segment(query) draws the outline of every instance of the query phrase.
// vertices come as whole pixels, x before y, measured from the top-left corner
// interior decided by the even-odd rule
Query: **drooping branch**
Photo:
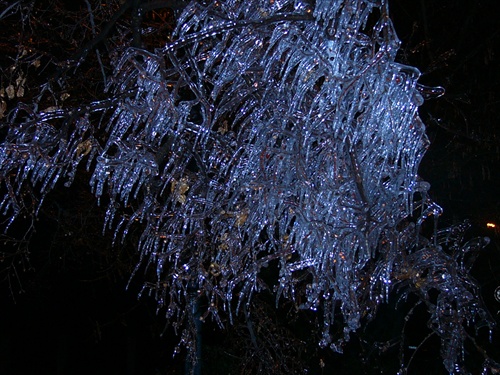
[[[403,295],[416,294],[430,312],[430,328],[442,339],[444,364],[449,372],[461,361],[459,353],[467,337],[463,325],[475,320],[490,326],[494,324],[481,304],[475,282],[470,278],[465,253],[485,246],[485,241],[469,242],[457,257],[448,253],[440,231],[431,239],[423,240],[419,229],[427,218],[440,215],[441,209],[426,194],[428,187],[418,176],[418,167],[429,143],[417,111],[425,97],[443,91],[418,85],[419,70],[395,62],[400,43],[388,15],[387,2],[323,0],[311,5],[300,2],[192,2],[183,6],[170,40],[151,51],[143,49],[142,12],[154,7],[181,6],[177,3],[127,0],[68,64],[77,67],[100,43],[104,43],[119,20],[130,10],[131,25],[124,42],[109,57],[113,70],[104,94],[107,99],[42,112],[23,103],[3,124],[6,134],[0,146],[0,179],[8,191],[1,205],[7,215],[18,216],[24,186],[38,192],[41,201],[62,180],[70,185],[81,161],[87,160],[91,189],[98,201],[107,202],[105,228],[124,238],[133,226],[143,231],[137,246],[141,257],[135,271],[145,269],[144,289],[156,297],[159,307],[178,329],[186,325],[180,339],[196,359],[196,334],[191,317],[212,318],[220,325],[249,308],[254,294],[274,289],[277,299],[289,299],[300,308],[323,312],[320,344],[341,352],[350,335],[375,315],[376,307],[398,288]],[[367,31],[368,17],[380,14],[374,26]],[[436,303],[429,298],[429,289],[440,291]],[[198,301],[206,301],[206,310],[198,312]],[[271,264],[276,274],[262,276]],[[250,341],[256,341],[249,319]],[[336,324],[342,328],[340,335],[331,328]],[[57,72],[67,74],[67,66]]]

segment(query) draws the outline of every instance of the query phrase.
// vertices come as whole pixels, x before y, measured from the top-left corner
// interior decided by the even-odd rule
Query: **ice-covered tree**
[[[414,293],[429,311],[429,328],[441,338],[443,363],[449,373],[463,372],[463,343],[470,337],[465,325],[473,322],[493,328],[493,321],[481,303],[478,287],[470,275],[470,259],[488,242],[483,237],[463,243],[464,226],[431,230],[429,235],[422,234],[423,223],[436,221],[442,209],[428,197],[429,184],[418,177],[418,166],[429,144],[417,110],[425,99],[443,94],[443,90],[418,84],[419,70],[395,61],[400,44],[390,18],[387,0],[299,0],[159,2],[153,1],[89,2],[79,12],[85,15],[86,26],[82,45],[74,35],[74,57],[59,62],[27,43],[20,44],[14,60],[2,67],[3,80],[1,116],[0,179],[5,193],[0,207],[9,224],[21,215],[36,217],[46,195],[60,184],[70,186],[77,174],[89,172],[89,188],[101,204],[107,207],[104,225],[120,242],[134,226],[143,231],[136,248],[141,257],[135,275],[146,273],[143,291],[155,296],[159,310],[179,329],[180,340],[196,360],[198,322],[213,318],[222,328],[240,314],[251,314],[252,295],[270,289],[277,299],[291,300],[297,308],[316,311],[321,317],[323,333],[319,345],[340,352],[352,333],[375,316],[378,307],[394,293],[403,298]],[[23,33],[42,18],[36,3],[19,1],[3,6],[0,17],[5,22],[21,18]],[[95,92],[72,97],[72,79],[92,63]],[[27,87],[44,62],[53,73]],[[144,16],[164,10],[162,22],[144,22]],[[335,334],[331,327],[340,323],[343,332]],[[494,364],[485,356],[485,369]],[[202,312],[199,301],[207,302]]]

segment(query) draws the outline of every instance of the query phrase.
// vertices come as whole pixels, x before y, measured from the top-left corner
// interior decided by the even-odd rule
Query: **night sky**
[[[177,340],[161,313],[157,316],[153,298],[136,299],[140,284],[140,274],[126,288],[136,257],[133,244],[139,234],[132,232],[124,244],[111,245],[112,235],[101,236],[104,208],[97,207],[82,178],[69,189],[61,188],[50,194],[41,212],[36,232],[29,243],[30,263],[18,264],[19,279],[4,280],[1,285],[2,297],[0,317],[0,374],[171,374],[184,372],[183,356],[172,360],[172,352]],[[391,5],[392,18],[402,43],[399,61],[417,67],[422,73],[421,83],[432,86],[441,85],[447,90],[443,97],[426,102],[420,109],[420,114],[427,126],[431,145],[420,169],[421,176],[431,183],[431,196],[445,209],[439,226],[455,224],[467,218],[472,224],[469,236],[489,236],[492,241],[479,258],[472,272],[480,283],[484,301],[497,321],[500,304],[493,299],[493,292],[500,284],[500,239],[498,229],[487,228],[486,223],[495,223],[500,227],[500,125],[500,31],[497,0],[392,0]],[[342,357],[311,348],[312,373],[332,374],[367,373],[390,373],[397,364],[397,351],[389,351],[363,367],[358,358],[372,356],[353,343]],[[224,374],[223,366],[208,362],[224,361],[222,341],[229,338],[207,326],[207,353],[205,373]],[[430,340],[411,373],[444,374],[436,343]],[[402,316],[387,307],[382,307],[383,318],[378,320],[371,326],[369,334],[391,337],[391,326],[401,324]],[[21,220],[13,226],[11,234],[23,233],[26,223]],[[500,347],[500,335],[496,332],[494,346]],[[408,333],[418,336],[419,325]],[[500,361],[498,348],[494,358]],[[318,367],[320,359],[325,368]],[[483,331],[479,340],[485,340]]]

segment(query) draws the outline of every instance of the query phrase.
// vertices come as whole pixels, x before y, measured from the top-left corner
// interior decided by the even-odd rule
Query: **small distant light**
[[[496,224],[492,223],[488,223],[485,225],[489,228],[495,228],[496,226]]]

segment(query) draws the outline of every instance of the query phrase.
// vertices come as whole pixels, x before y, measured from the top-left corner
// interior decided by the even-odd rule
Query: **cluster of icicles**
[[[388,15],[386,0],[317,0],[314,5],[294,0],[256,1],[228,0],[189,4],[180,15],[171,43],[156,50],[125,49],[114,63],[114,75],[108,90],[110,99],[75,108],[35,113],[21,106],[10,118],[8,134],[0,147],[0,177],[8,190],[1,205],[5,214],[15,217],[23,207],[21,190],[26,183],[35,186],[42,199],[60,180],[70,184],[82,159],[93,173],[90,183],[95,195],[109,202],[105,225],[115,232],[115,237],[124,237],[134,224],[144,228],[138,247],[142,258],[137,270],[153,268],[156,280],[145,283],[145,289],[156,296],[159,308],[175,321],[188,321],[191,294],[208,302],[202,320],[210,316],[222,325],[250,303],[251,295],[269,287],[279,297],[297,301],[297,308],[320,310],[324,325],[321,345],[340,351],[351,333],[372,316],[394,286],[419,294],[430,308],[432,328],[442,337],[444,365],[451,373],[459,366],[464,338],[463,323],[479,318],[492,324],[477,298],[477,293],[462,258],[485,245],[480,240],[463,246],[456,241],[453,257],[440,247],[459,237],[451,228],[428,242],[417,235],[426,217],[440,215],[440,208],[426,197],[429,185],[418,178],[417,169],[429,143],[416,110],[428,96],[442,91],[418,85],[419,70],[394,62],[400,44]],[[343,337],[333,337],[330,327],[336,318],[343,323]],[[274,282],[263,282],[261,269],[276,269]],[[440,291],[437,301],[430,302],[427,291],[432,289]],[[183,335],[184,345],[193,346],[189,334]]]

